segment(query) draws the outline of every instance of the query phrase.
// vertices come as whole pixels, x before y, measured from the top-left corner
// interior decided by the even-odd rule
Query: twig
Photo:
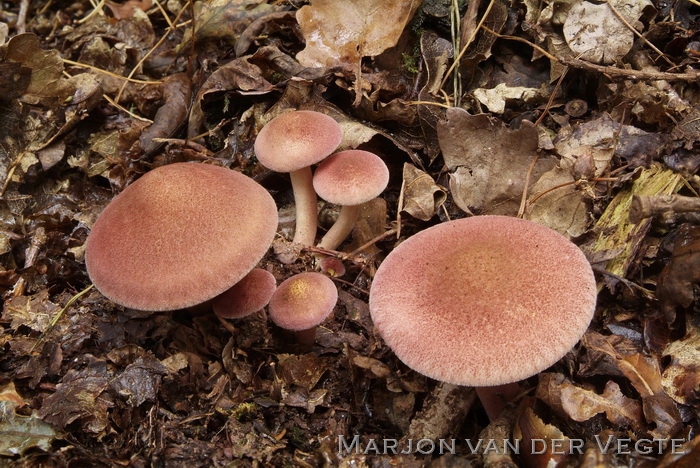
[[[81,19],[77,21],[78,24],[82,24],[89,20],[93,16],[98,13],[99,13],[103,14],[102,9],[103,6],[105,2],[105,0],[100,0],[99,5],[98,3],[95,7],[88,15]]]
[[[468,41],[462,45],[462,48],[460,52],[453,62],[451,66],[447,71],[444,76],[440,84],[439,88],[443,88],[445,84],[452,72],[459,63],[469,46],[473,41],[476,35],[488,16],[496,0],[491,0],[479,23],[472,33]]]
[[[153,46],[139,61],[132,69],[128,76],[130,80],[136,72],[150,55],[167,39],[168,35],[174,31],[174,29],[169,27],[157,42]],[[182,15],[191,3],[189,0],[180,10],[171,24],[177,24],[176,28],[182,25],[177,23]],[[126,87],[127,83],[125,82],[121,87],[114,100],[118,103]],[[192,29],[193,40],[194,42],[194,28]]]
[[[527,198],[531,176],[534,169],[535,165],[539,158],[539,154],[536,154],[529,166],[526,177],[522,195],[520,205],[517,216],[518,218],[522,218],[526,209],[527,202]]]
[[[45,338],[53,329],[68,308],[79,299],[90,291],[95,285],[92,284],[86,288],[72,297],[66,304],[54,317],[49,324],[47,328],[39,337],[35,343],[30,350],[30,354],[40,345]]]
[[[559,59],[541,47],[525,39],[520,37],[507,35],[503,35],[492,30],[486,26],[482,24],[481,28],[498,38],[515,41],[519,42],[524,43],[535,49],[551,60],[557,62],[559,61]]]
[[[359,287],[352,283],[333,276],[329,276],[331,280],[339,282],[355,289],[364,294],[369,295],[369,291]]]
[[[574,68],[594,71],[616,77],[633,80],[649,80],[656,81],[660,80],[673,81],[693,81],[700,80],[700,70],[694,70],[683,73],[676,73],[653,71],[644,71],[628,69],[623,69],[612,66],[604,66],[590,63],[580,59],[572,58],[564,58],[558,57],[559,62]]]
[[[23,34],[26,30],[26,18],[30,3],[29,0],[21,0],[19,10],[15,24],[15,28],[18,34]]]
[[[581,181],[571,181],[561,184],[560,184],[545,190],[536,195],[529,203],[530,205],[534,204],[537,200],[548,193],[560,188],[562,188],[571,185],[575,185]],[[607,182],[611,181],[614,182],[620,180],[617,178],[591,178],[587,181],[598,182]]]
[[[394,234],[398,232],[398,228],[392,228],[367,242],[348,254],[346,255],[349,257],[354,257],[356,256],[366,249],[375,244],[381,240]]]
[[[406,104],[411,105],[433,105],[444,108],[448,109],[452,107],[452,106],[445,104],[437,102],[429,101],[407,101]]]
[[[96,72],[104,74],[112,77],[130,82],[142,84],[162,84],[162,81],[151,81],[135,79],[130,77],[125,77],[106,70],[101,69],[97,67],[91,65],[73,61],[68,59],[62,59],[63,62],[71,65],[92,70]]]
[[[700,211],[700,198],[677,195],[668,195],[644,196],[634,195],[632,199],[629,214],[629,221],[635,224],[646,218],[681,213],[697,212]]]
[[[616,16],[631,32],[638,37],[653,50],[671,66],[675,66],[666,56],[663,52],[662,52],[633,27],[615,7],[609,0],[606,0],[607,5],[613,12]]]
[[[159,1],[160,0],[154,0],[155,3],[165,20],[168,24],[169,28],[174,30],[175,26],[169,17],[169,16]]]

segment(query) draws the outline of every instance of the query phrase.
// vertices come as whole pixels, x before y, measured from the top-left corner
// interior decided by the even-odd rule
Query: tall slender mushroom
[[[162,311],[184,308],[200,304],[220,294],[242,279],[261,259],[271,244],[277,228],[277,210],[273,199],[265,189],[247,176],[229,169],[198,163],[175,163],[149,171],[114,198],[99,216],[88,237],[85,256],[88,274],[98,290],[112,301],[130,308],[146,311]]]
[[[557,362],[578,342],[592,319],[596,303],[596,283],[590,264],[577,246],[553,230],[529,221],[501,216],[478,216],[439,224],[410,237],[391,252],[379,267],[371,286],[369,303],[372,320],[387,344],[406,365],[427,376],[445,382],[476,387],[486,406],[498,401],[489,398],[489,387],[511,384],[536,374]],[[498,408],[491,408],[491,416]]]
[[[329,156],[338,146],[342,139],[342,131],[340,125],[332,118],[319,112],[302,110],[294,111],[275,117],[262,128],[255,141],[254,148],[256,156],[265,167],[278,172],[289,172],[293,189],[296,207],[296,224],[293,242],[308,246],[314,245],[317,227],[317,199],[312,184],[312,175],[311,166]]]
[[[359,214],[360,205],[373,199],[383,192],[389,182],[389,172],[387,166],[381,158],[373,153],[361,150],[346,150],[332,155],[324,160],[318,167],[313,177],[313,186],[320,197],[331,203],[341,205],[341,210],[338,218],[317,246],[326,249],[335,249],[342,243],[352,230]]]

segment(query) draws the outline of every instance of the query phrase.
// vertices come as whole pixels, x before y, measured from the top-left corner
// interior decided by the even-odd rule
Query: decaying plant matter
[[[700,8],[695,0],[655,1],[311,0],[293,2],[265,0],[146,0],[41,2],[4,2],[0,21],[0,466],[518,466],[538,468],[548,466],[697,466],[700,452],[700,323],[697,316],[700,269],[698,213],[700,153]],[[586,273],[586,319],[571,319],[576,306],[564,305],[543,341],[567,341],[537,367],[511,348],[531,327],[522,314],[540,314],[546,295],[572,299],[563,268],[544,274],[536,266],[546,253],[531,257],[522,282],[488,264],[491,257],[516,258],[536,241],[520,238],[497,249],[473,247],[479,258],[469,261],[463,248],[451,256],[440,239],[413,253],[407,248],[433,230],[486,214],[557,231]],[[369,152],[386,165],[372,199],[352,209],[354,225],[346,224],[337,200],[311,191],[312,174],[332,152]],[[277,119],[300,114],[322,115],[334,130],[312,131],[310,124],[298,127],[297,157],[308,143],[321,143],[321,153],[303,165],[304,197],[295,199],[300,185],[266,160],[264,137]],[[300,324],[302,345],[278,325],[276,287],[309,275],[321,279],[328,294],[318,320]],[[495,356],[521,380],[505,398],[493,393],[497,417],[467,384],[491,385],[487,380],[439,382],[449,364],[434,360],[414,371],[416,359],[441,356],[460,367],[470,359],[478,367]],[[495,327],[464,291],[497,288],[513,319]],[[199,178],[182,171],[177,184],[138,189],[166,170],[206,168],[224,177],[193,188]],[[385,272],[399,255],[414,272],[441,259],[447,264],[432,276],[411,282],[408,271]],[[463,355],[468,346],[445,348],[460,333],[492,339]],[[301,298],[301,319],[312,309],[311,287],[300,283],[288,298]],[[387,335],[387,307],[401,305],[398,336]],[[433,343],[419,343],[410,332],[437,330],[448,330]],[[327,244],[322,240],[340,217],[343,232]],[[471,317],[467,331],[445,322],[461,315]],[[254,208],[249,192],[261,194],[270,213]],[[289,158],[289,129],[274,144]],[[492,226],[480,236],[486,245],[502,233]],[[160,284],[162,291],[150,306],[141,299]],[[127,283],[135,289],[116,296],[113,286]],[[362,164],[352,170],[361,182],[369,180]],[[103,220],[120,205],[111,228]],[[382,302],[377,290],[395,291]],[[139,191],[138,200],[119,201]],[[541,352],[545,343],[527,345]]]

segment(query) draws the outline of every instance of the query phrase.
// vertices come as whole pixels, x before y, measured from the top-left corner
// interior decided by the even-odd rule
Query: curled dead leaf
[[[309,67],[326,67],[340,65],[348,65],[356,67],[362,57],[375,56],[396,44],[407,23],[412,17],[420,2],[413,0],[312,0],[310,5],[305,6],[298,10],[297,18],[306,42],[306,48],[298,54],[297,58],[302,65]]]
[[[621,391],[619,385],[611,380],[606,383],[605,389],[602,395],[590,390],[576,386],[562,374],[548,373],[541,373],[539,377],[539,383],[536,396],[544,401],[560,414],[580,422],[588,420],[597,414],[604,412],[609,421],[621,427],[629,426],[636,430],[642,429],[644,424],[641,402],[627,397]]]
[[[190,103],[192,86],[189,77],[184,73],[178,73],[164,78],[164,103],[158,110],[152,124],[144,130],[139,138],[138,144],[143,154],[147,155],[153,152],[163,143],[153,140],[157,138],[168,138],[173,135],[178,128],[182,125],[187,117]]]
[[[450,192],[458,207],[468,213],[472,210],[490,214],[516,215],[530,165],[537,154],[539,134],[532,123],[525,120],[519,130],[510,130],[500,121],[490,118],[487,114],[471,115],[462,109],[449,108],[446,115],[447,119],[437,124],[438,136],[446,165],[450,172]],[[532,172],[531,181],[535,181],[555,164],[553,159],[545,157],[539,157]]]
[[[403,172],[403,182],[404,190],[402,211],[417,219],[427,221],[433,217],[442,204],[446,201],[447,195],[445,189],[435,183],[431,176],[417,168],[409,163],[404,163]]]
[[[662,375],[662,384],[669,395],[678,403],[697,406],[700,399],[700,328],[697,324],[697,318],[688,318],[689,323],[685,337],[680,340],[672,342],[664,350],[663,355],[671,358],[672,362],[664,371]]]
[[[520,441],[520,457],[528,467],[539,468],[564,466],[571,453],[571,440],[567,437],[554,425],[546,424],[532,411],[533,398],[527,397],[521,401],[513,430],[513,439]]]

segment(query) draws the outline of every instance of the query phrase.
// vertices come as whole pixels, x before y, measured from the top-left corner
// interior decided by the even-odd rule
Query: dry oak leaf
[[[474,210],[484,214],[513,215],[517,214],[530,165],[537,154],[539,137],[536,127],[529,121],[523,121],[519,130],[510,130],[500,121],[485,114],[472,115],[460,108],[449,108],[446,113],[446,120],[438,122],[437,133],[445,164],[450,172],[449,186],[452,197],[459,208],[468,213]],[[530,182],[534,182],[554,166],[555,160],[542,155],[537,160],[532,171]]]
[[[663,352],[663,356],[672,358],[672,362],[664,371],[662,375],[662,384],[669,395],[680,404],[695,405],[696,410],[700,404],[700,329],[698,325],[699,319],[694,317],[688,319],[687,332],[684,338],[670,343]]]
[[[409,163],[404,163],[403,171],[404,195],[404,202],[400,212],[406,212],[414,218],[427,221],[433,217],[439,208],[446,201],[447,195],[444,188],[436,184],[432,177]]]
[[[662,378],[659,364],[656,358],[632,351],[633,346],[625,339],[615,335],[605,336],[590,330],[582,339],[582,344],[588,349],[589,353],[597,354],[604,359],[611,361],[618,371],[627,378],[642,398],[643,410],[646,421],[656,423],[656,428],[648,432],[655,438],[667,438],[678,432],[682,426],[680,413],[674,401],[666,393],[662,383]]]
[[[647,7],[651,7],[651,3],[647,0],[609,0],[599,4],[583,1],[572,7],[564,24],[563,32],[566,40],[572,51],[583,59],[591,62],[603,64],[610,64],[626,55],[633,45],[634,35],[627,25],[618,17],[613,8],[623,17],[628,24],[632,24],[636,22]]]
[[[378,55],[396,44],[406,25],[410,20],[421,2],[414,0],[312,0],[310,5],[304,6],[298,11],[296,16],[306,42],[306,47],[297,56],[297,60],[303,65],[309,67],[323,67],[347,64],[355,66],[362,57]]]
[[[630,426],[635,430],[643,429],[644,423],[642,405],[639,401],[625,396],[622,392],[618,384],[611,380],[606,383],[605,389],[602,395],[590,390],[576,386],[562,374],[554,373],[542,373],[539,377],[539,383],[536,396],[558,412],[580,422],[586,421],[601,412],[605,412],[607,419],[618,426]]]

